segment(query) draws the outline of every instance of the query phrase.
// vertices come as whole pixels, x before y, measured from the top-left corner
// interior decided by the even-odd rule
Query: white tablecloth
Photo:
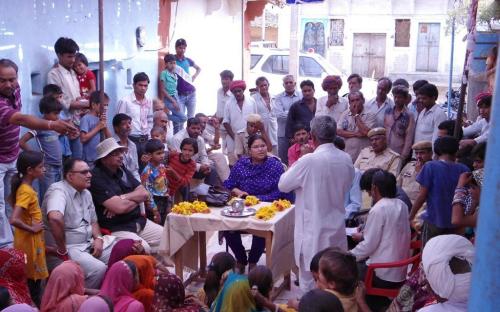
[[[171,257],[181,248],[194,236],[195,232],[204,231],[244,230],[248,229],[273,232],[271,267],[275,281],[294,266],[293,244],[294,230],[294,206],[281,212],[277,212],[274,217],[266,221],[260,220],[253,216],[242,218],[238,218],[226,217],[221,215],[222,208],[210,208],[210,213],[206,214],[199,213],[186,216],[172,213],[168,215],[164,227],[164,231],[160,245],[160,252]],[[261,203],[252,207],[256,209],[262,206],[268,205],[271,203]],[[189,254],[198,255],[194,249],[192,254],[190,251]],[[195,247],[190,244],[191,248]]]

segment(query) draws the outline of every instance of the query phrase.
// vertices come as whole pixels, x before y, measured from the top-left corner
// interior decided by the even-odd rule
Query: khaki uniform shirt
[[[420,188],[419,184],[416,180],[417,173],[415,169],[416,161],[412,161],[405,165],[405,166],[401,171],[397,179],[397,185],[401,187],[405,191],[413,204],[418,196]]]
[[[362,171],[365,171],[372,168],[379,168],[388,171],[397,176],[400,168],[401,160],[400,155],[389,148],[386,148],[383,152],[378,155],[374,154],[372,146],[362,149],[354,165],[355,167]]]
[[[360,137],[344,138],[345,144],[345,152],[351,156],[353,163],[357,159],[359,154],[362,149],[370,145],[369,139],[365,136],[366,137]],[[355,119],[349,110],[345,110],[341,115],[337,123],[337,128],[342,129],[346,131],[350,131],[354,132],[359,130],[356,124]],[[375,121],[375,116],[369,112],[365,109],[360,113],[361,119],[365,125],[369,128],[373,128]]]

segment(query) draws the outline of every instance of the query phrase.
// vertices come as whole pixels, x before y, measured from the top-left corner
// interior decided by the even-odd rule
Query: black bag
[[[211,186],[208,191],[208,193],[205,197],[205,202],[206,202],[208,206],[221,207],[226,205],[229,200],[230,200],[231,196],[229,192],[223,189],[218,188]]]

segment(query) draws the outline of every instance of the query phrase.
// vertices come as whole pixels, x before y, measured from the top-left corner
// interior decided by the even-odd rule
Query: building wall
[[[328,46],[328,51],[325,57],[335,66],[347,74],[351,73],[352,65],[353,43],[355,33],[386,33],[385,75],[393,77],[404,77],[411,81],[426,78],[442,84],[447,84],[450,64],[451,42],[450,35],[446,33],[446,25],[449,0],[415,0],[411,1],[381,0],[332,0],[316,4],[300,5],[300,18],[344,19],[344,46]],[[440,39],[438,68],[437,72],[416,72],[417,43],[419,23],[440,23]],[[410,47],[394,47],[395,19],[411,19]],[[465,33],[456,33],[454,60],[454,79],[457,83],[462,72],[465,53],[465,44],[461,39]],[[290,28],[289,7],[284,13],[280,15],[280,40]],[[280,47],[289,47],[286,39],[278,42]]]
[[[48,1],[44,0],[20,1],[0,0],[0,57],[11,59],[19,65],[19,80],[22,92],[23,113],[38,114],[38,102],[41,96],[41,91],[46,82],[47,72],[57,61],[53,46],[56,40],[61,36],[73,38],[79,45],[81,50],[89,59],[91,69],[98,70],[98,1],[78,0],[60,0]],[[106,0],[104,4],[105,90],[110,97],[109,115],[114,114],[116,100],[133,91],[129,81],[136,72],[145,71],[152,79],[147,96],[156,97],[157,83],[157,51],[159,47],[158,32],[158,0]],[[144,26],[146,33],[146,47],[140,51],[136,45],[135,31],[138,26]]]

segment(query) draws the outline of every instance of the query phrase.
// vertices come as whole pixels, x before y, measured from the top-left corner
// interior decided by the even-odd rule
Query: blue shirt
[[[231,170],[229,178],[224,182],[224,186],[230,190],[237,188],[249,194],[258,197],[261,201],[270,202],[280,199],[286,199],[291,200],[292,198],[290,193],[282,193],[278,188],[278,183],[281,176],[284,172],[283,164],[275,157],[269,156],[262,164],[252,164],[250,157],[243,157],[238,160]]]
[[[82,157],[84,161],[89,162],[93,162],[96,158],[97,154],[96,153],[96,148],[100,141],[100,132],[99,132],[85,143],[83,145],[83,150]],[[97,126],[100,121],[99,117],[87,114],[81,118],[80,123],[80,131],[88,133]]]
[[[36,138],[38,146],[40,150],[44,156],[44,162],[49,165],[56,166],[62,166],[62,150],[61,145],[59,139],[59,134],[52,130],[39,130],[37,131],[33,130],[29,132]]]
[[[438,160],[434,160],[426,163],[416,178],[417,182],[428,190],[426,211],[423,216],[424,220],[439,228],[454,228],[451,222],[452,204],[455,189],[457,185],[459,177],[462,173],[470,171],[465,165],[457,163]]]

